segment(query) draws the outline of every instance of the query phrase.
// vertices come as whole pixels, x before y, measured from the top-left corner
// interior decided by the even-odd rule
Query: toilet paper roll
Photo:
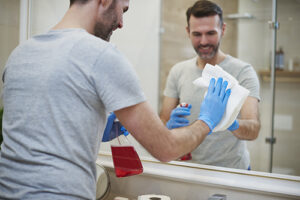
[[[220,66],[216,65],[215,66],[208,64],[206,64],[201,77],[193,81],[193,83],[197,86],[204,88],[208,88],[210,81],[211,78],[215,78],[216,80],[220,77],[222,77],[225,82],[225,79],[228,83],[227,89],[228,88],[232,89],[231,90],[231,94],[228,100],[228,101],[225,112],[221,120],[218,125],[214,128],[212,132],[223,131],[227,129],[234,121],[237,117],[240,111],[240,110],[249,94],[249,90],[248,90],[240,85],[239,84],[237,80],[231,75],[222,69]]]
[[[128,198],[124,197],[116,197],[112,200],[130,200]]]
[[[138,197],[138,200],[171,200],[171,198],[167,196],[161,195],[150,194],[148,195],[143,195]]]
[[[96,173],[97,177],[96,192],[96,200],[105,199],[106,195],[107,197],[110,191],[110,182],[108,173],[106,169],[102,166],[98,164],[96,164]]]

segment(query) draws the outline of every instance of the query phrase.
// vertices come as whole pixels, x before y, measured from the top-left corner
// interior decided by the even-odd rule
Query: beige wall
[[[44,33],[48,31],[60,21],[69,7],[70,1],[68,0],[32,0],[31,6],[31,10],[30,15],[31,15],[30,22],[30,37],[35,35]]]
[[[2,94],[2,72],[8,58],[12,50],[18,45],[19,41],[19,13],[20,5],[19,0],[0,0],[0,66],[1,72],[0,91]],[[0,101],[0,105],[2,108],[2,97]]]
[[[124,27],[115,31],[112,36],[110,42],[116,45],[119,50],[129,59],[140,79],[141,85],[146,95],[149,102],[154,110],[158,110],[158,88],[159,82],[158,78],[159,64],[159,43],[160,1],[158,0],[130,0],[130,10],[123,15]],[[69,0],[32,0],[31,19],[31,36],[46,32],[56,24],[63,16],[69,5]],[[140,20],[142,15],[144,20]]]

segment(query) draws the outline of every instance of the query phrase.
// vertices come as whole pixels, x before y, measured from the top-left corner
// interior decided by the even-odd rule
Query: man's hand
[[[113,138],[112,139],[113,135],[111,133],[111,132],[113,129],[114,120],[116,119],[116,115],[113,113],[111,113],[108,118],[106,126],[103,134],[102,141],[102,142],[106,142],[112,140]],[[114,137],[116,137],[115,135]]]
[[[200,113],[198,119],[203,121],[208,125],[210,129],[210,133],[216,126],[220,121],[225,111],[226,107],[231,91],[230,89],[226,90],[228,83],[227,81],[223,81],[222,77],[218,79],[216,86],[215,85],[215,80],[213,77],[210,82],[210,83],[207,94],[204,100],[201,105],[200,109]]]
[[[116,115],[113,113],[111,113],[108,118],[105,130],[102,138],[102,142],[106,142],[110,141],[115,138],[123,134],[126,136],[130,133],[123,127],[121,123],[117,121],[118,122],[113,121],[116,119]]]
[[[178,107],[172,110],[169,121],[168,121],[166,125],[168,129],[172,129],[182,127],[189,125],[189,120],[185,118],[185,116],[189,116],[191,114],[190,109],[191,109],[191,105],[189,103],[188,107]]]

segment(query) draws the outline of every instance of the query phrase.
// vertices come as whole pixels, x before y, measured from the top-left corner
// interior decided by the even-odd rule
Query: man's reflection
[[[258,104],[260,99],[259,92],[259,82],[255,71],[251,65],[229,55],[220,50],[220,46],[221,40],[225,33],[226,25],[223,21],[222,10],[217,4],[204,0],[195,2],[186,12],[187,20],[187,25],[186,30],[193,46],[197,54],[197,57],[180,62],[173,66],[169,74],[164,92],[164,100],[160,116],[163,121],[171,127],[170,123],[174,122],[179,123],[179,127],[188,125],[183,118],[189,119],[189,123],[194,122],[197,118],[204,95],[205,89],[194,86],[192,82],[197,78],[201,76],[205,65],[208,63],[213,65],[217,64],[237,79],[240,85],[248,89],[250,93],[241,109],[237,120],[225,131],[219,132],[215,132],[207,136],[203,142],[192,152],[192,162],[227,167],[245,169],[250,169],[250,159],[245,140],[253,140],[257,138],[260,127]],[[186,116],[179,114],[181,107],[176,107],[183,101],[193,106]]]

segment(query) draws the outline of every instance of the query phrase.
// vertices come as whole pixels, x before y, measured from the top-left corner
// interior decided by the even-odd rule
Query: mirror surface
[[[296,0],[286,1],[281,0],[277,1],[278,20],[280,25],[277,35],[277,40],[273,41],[272,34],[272,30],[268,24],[272,21],[273,7],[273,0],[229,0],[225,1],[217,0],[212,1],[216,3],[223,9],[224,22],[228,25],[221,43],[221,50],[225,53],[249,63],[254,67],[260,80],[260,110],[261,128],[259,136],[256,140],[247,142],[251,163],[252,170],[259,171],[272,172],[300,176],[300,164],[298,143],[300,139],[299,130],[299,111],[300,107],[299,102],[300,98],[299,87],[300,78],[299,73],[300,69],[299,60],[300,43],[296,36],[300,26],[300,15],[298,11],[300,7],[300,2]],[[167,76],[172,66],[178,62],[197,56],[186,33],[186,20],[185,11],[196,1],[192,0],[181,1],[179,0],[164,0],[162,3],[162,26],[164,31],[161,37],[160,103],[162,98]],[[272,55],[272,47],[273,42],[277,43],[277,52],[281,46],[284,53],[283,69],[276,71],[277,78],[275,84],[274,128],[271,123],[272,116],[272,90],[270,82],[269,71],[271,67]],[[274,134],[276,141],[272,148],[270,143],[266,143],[266,139],[271,137],[272,127],[274,130]]]
[[[260,109],[261,128],[258,139],[247,142],[251,158],[251,170],[269,172],[271,166],[272,172],[300,176],[299,144],[300,138],[300,107],[299,78],[300,65],[298,32],[300,28],[300,0],[278,0],[278,19],[280,23],[277,38],[277,50],[282,47],[284,54],[284,69],[276,72],[277,77],[276,82],[274,114],[274,127],[272,127],[272,94],[270,80],[268,73],[271,65],[272,53],[272,30],[267,22],[272,20],[273,6],[273,0],[215,0],[222,8],[227,29],[221,43],[221,49],[226,53],[252,64],[256,71],[260,80],[260,92],[261,98]],[[172,66],[178,62],[192,58],[196,55],[186,34],[186,19],[185,15],[186,9],[196,1],[189,0],[151,0],[131,0],[130,11],[124,15],[124,28],[114,33],[112,41],[129,59],[133,64],[141,80],[142,86],[153,108],[159,112],[167,76]],[[0,24],[1,28],[0,36],[1,42],[0,62],[2,69],[9,54],[17,44],[19,32],[19,18],[20,0],[0,0]],[[32,0],[30,10],[29,37],[47,31],[61,18],[68,7],[69,0]],[[141,157],[151,157],[142,147],[131,138]],[[273,151],[265,139],[271,136],[272,128],[277,141],[273,146]],[[109,144],[100,146],[102,151],[110,151]]]

